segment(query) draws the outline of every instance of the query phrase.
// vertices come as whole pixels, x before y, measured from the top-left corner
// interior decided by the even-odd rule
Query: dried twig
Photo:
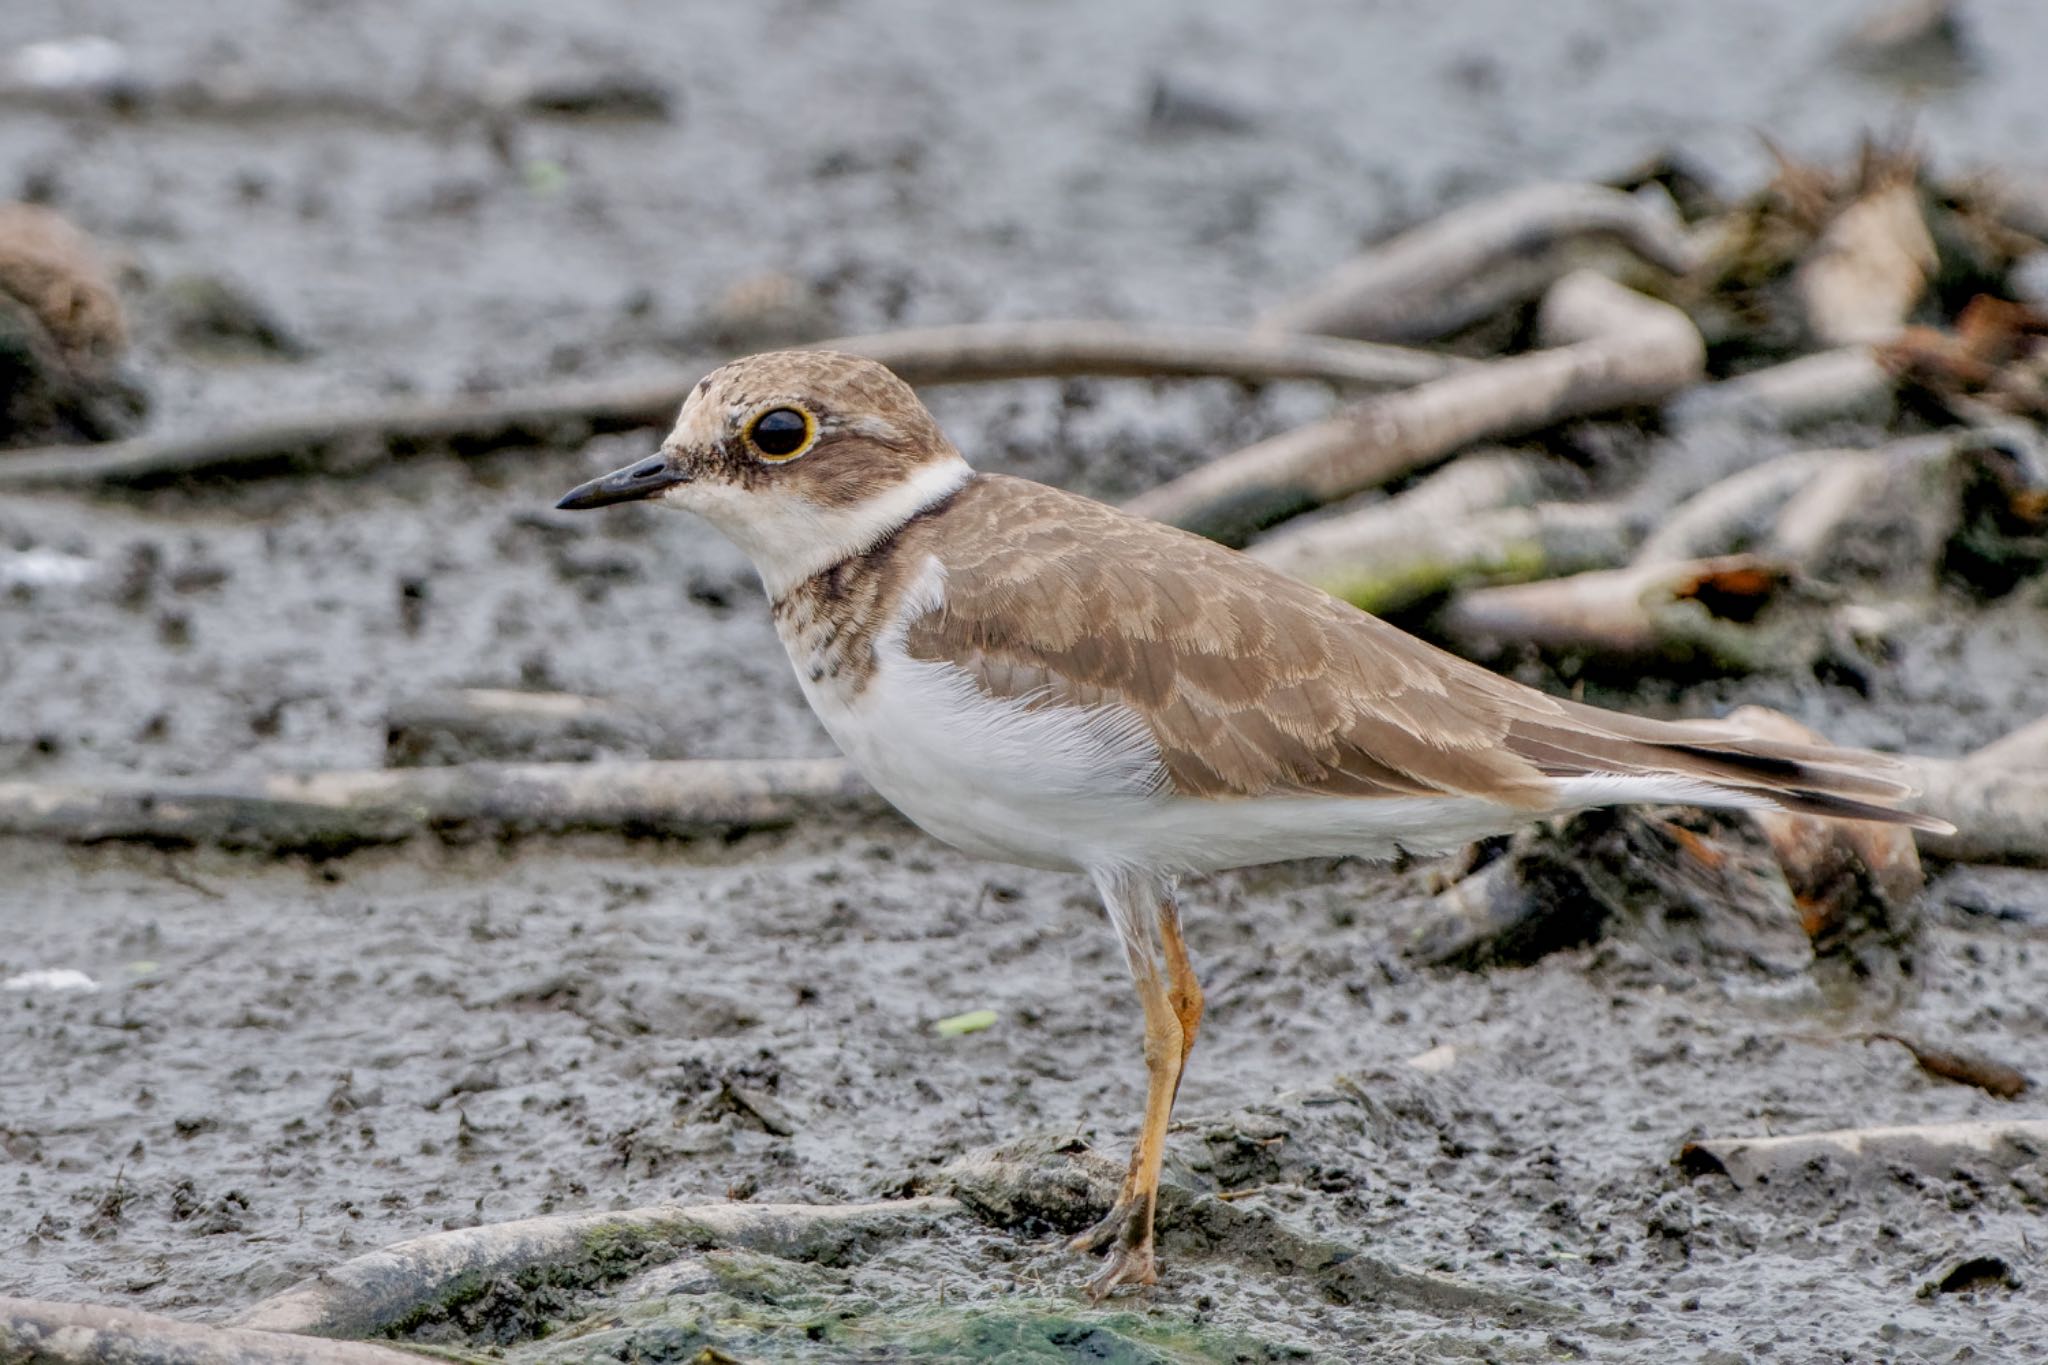
[[[664,377],[623,383],[569,385],[485,398],[419,402],[311,415],[232,432],[194,435],[151,434],[98,446],[25,450],[0,458],[0,487],[115,485],[145,488],[192,478],[243,478],[349,470],[425,450],[470,457],[519,446],[571,447],[595,434],[667,426],[704,371],[694,368]],[[1350,384],[1404,385],[1474,367],[1455,358],[1335,338],[1260,336],[1234,329],[1057,321],[936,328],[835,339],[817,345],[858,353],[888,364],[912,384],[934,385],[1019,377],[1093,374],[1135,376],[1219,376],[1255,380],[1298,378]]]
[[[1664,271],[1683,275],[1695,261],[1683,224],[1634,195],[1591,184],[1546,184],[1527,187],[1453,210],[1369,249],[1260,320],[1261,327],[1281,332],[1318,333],[1393,341],[1426,341],[1452,332],[1534,297],[1581,263],[1590,244],[1618,243]]]
[[[419,1356],[389,1347],[361,1342],[333,1341],[285,1333],[187,1322],[131,1309],[0,1297],[0,1359],[25,1365],[235,1365],[419,1365]]]
[[[1904,1047],[1924,1071],[1940,1078],[1976,1087],[1998,1098],[2013,1099],[2025,1094],[2031,1087],[2030,1079],[2016,1067],[1970,1050],[1938,1047],[1899,1033],[1887,1031],[1868,1031],[1853,1036],[1864,1042],[1887,1041]]]
[[[495,1280],[536,1276],[554,1284],[599,1285],[694,1250],[734,1247],[792,1259],[840,1258],[852,1249],[923,1232],[964,1212],[963,1205],[947,1197],[924,1197],[844,1206],[777,1204],[658,1205],[626,1211],[546,1216],[430,1234],[354,1258],[253,1306],[235,1319],[239,1327],[322,1337],[370,1337],[430,1322],[483,1292]]]
[[[1426,466],[1475,441],[1538,429],[1575,416],[1660,399],[1698,378],[1705,360],[1700,336],[1683,313],[1594,274],[1583,271],[1561,280],[1544,299],[1542,329],[1551,349],[1501,360],[1363,403],[1328,419],[1241,449],[1131,500],[1129,510],[1234,543],[1277,521]]]
[[[815,810],[879,810],[880,804],[843,760],[702,760],[495,765],[276,775],[239,782],[180,779],[141,780],[101,785],[22,782],[0,782],[0,834],[88,843],[119,841],[326,853],[397,841],[428,831],[447,837],[597,831],[687,837],[781,826]]]

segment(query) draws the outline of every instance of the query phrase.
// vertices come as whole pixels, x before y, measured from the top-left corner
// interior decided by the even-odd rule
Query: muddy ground
[[[25,3],[0,11],[0,49],[87,30],[117,38],[151,82],[218,73],[291,98],[136,120],[17,107],[0,110],[0,193],[46,198],[127,258],[140,374],[161,428],[223,427],[313,405],[648,373],[774,338],[719,303],[736,280],[777,273],[799,281],[813,331],[1036,315],[1237,321],[1311,277],[1361,239],[1458,198],[1532,177],[1602,175],[1675,145],[1739,188],[1761,168],[1756,129],[1820,157],[1909,118],[1945,163],[2048,167],[2037,89],[2048,11],[2022,0],[1975,5],[1971,61],[1913,90],[1836,58],[1858,4],[1341,6],[1276,21],[1253,6],[588,5],[284,6],[254,17],[179,5]],[[0,849],[0,974],[74,967],[96,991],[0,995],[0,1292],[112,1303],[213,1321],[357,1251],[449,1226],[666,1199],[856,1201],[913,1189],[957,1155],[1026,1134],[1072,1134],[1120,1150],[1142,1095],[1135,1006],[1093,900],[1077,879],[977,864],[880,819],[694,846],[591,841],[378,851],[320,864],[130,850]],[[898,1248],[864,1288],[1064,1315],[1060,1332],[951,1346],[957,1355],[1097,1359],[1127,1348],[1199,1358],[2028,1359],[2044,1340],[2043,1167],[1973,1177],[1822,1170],[1767,1194],[1673,1165],[1686,1137],[2039,1113],[1921,1075],[1898,1050],[1825,1041],[1879,1023],[1965,1041],[2048,1078],[2041,972],[2048,878],[1956,870],[1935,881],[1909,975],[1875,986],[1677,961],[1628,936],[1490,974],[1414,970],[1400,955],[1433,871],[1335,862],[1233,874],[1190,889],[1188,921],[1212,1010],[1181,1100],[1175,1176],[1390,1261],[1553,1306],[1552,1322],[1369,1306],[1175,1242],[1156,1292],[1090,1311],[1051,1236],[984,1236]],[[553,687],[628,700],[695,756],[824,754],[740,556],[688,523],[641,508],[579,519],[546,510],[558,491],[647,447],[612,437],[580,450],[404,464],[352,479],[123,501],[43,493],[0,501],[0,542],[89,556],[89,581],[17,592],[0,605],[0,767],[33,778],[377,765],[390,705],[440,686]],[[1024,384],[934,394],[934,409],[975,461],[1115,497],[1329,406],[1315,386]],[[1696,712],[1762,699],[1856,742],[1956,754],[2040,713],[2048,610],[2025,593],[1992,611],[1945,611],[1861,695],[1806,679],[1648,689],[1633,705]],[[179,323],[182,277],[233,282],[299,343],[297,357],[213,344]],[[666,116],[503,112],[507,89],[618,78],[667,93]],[[761,1355],[893,1349],[890,1327],[836,1345],[710,1335]],[[994,1029],[941,1040],[935,1019],[985,1007]],[[1441,1074],[1403,1063],[1444,1043],[1458,1052]],[[772,1120],[730,1103],[732,1086],[772,1097]],[[2008,1269],[1939,1287],[1975,1256]]]

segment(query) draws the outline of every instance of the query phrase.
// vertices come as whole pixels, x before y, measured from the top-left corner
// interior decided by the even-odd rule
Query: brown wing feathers
[[[911,624],[906,643],[913,657],[957,662],[989,693],[1043,704],[1086,705],[1116,699],[1140,712],[1155,738],[1172,789],[1213,798],[1295,794],[1348,796],[1481,795],[1538,810],[1555,806],[1554,778],[1589,775],[1674,775],[1770,797],[1792,810],[1921,824],[1925,821],[1885,807],[1909,792],[1885,759],[1867,753],[1762,740],[1719,722],[1663,723],[1550,698],[1462,661],[1288,577],[1201,539],[1041,485],[980,475],[935,516],[906,529],[902,551],[938,555],[947,572],[944,606]]]

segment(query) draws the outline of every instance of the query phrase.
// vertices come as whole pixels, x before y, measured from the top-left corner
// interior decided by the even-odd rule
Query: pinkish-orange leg
[[[1087,1292],[1097,1301],[1119,1286],[1152,1284],[1157,1278],[1154,1244],[1154,1219],[1166,1135],[1179,1085],[1203,1010],[1202,992],[1187,955],[1169,885],[1152,879],[1130,878],[1099,882],[1122,939],[1144,1014],[1144,1055],[1149,1079],[1144,1118],[1120,1194],[1106,1217],[1069,1244],[1075,1250],[1108,1252],[1103,1267],[1088,1281]]]

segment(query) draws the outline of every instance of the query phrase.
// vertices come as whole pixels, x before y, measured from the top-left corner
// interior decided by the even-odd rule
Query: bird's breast
[[[987,694],[968,670],[948,661],[913,658],[903,644],[910,621],[941,604],[944,574],[935,563],[893,603],[866,616],[824,609],[824,604],[777,604],[777,625],[804,694],[829,734],[883,796],[928,832],[970,853],[1035,866],[1082,869],[1101,861],[1103,835],[1134,808],[1153,802],[1164,781],[1157,748],[1136,716],[1121,706],[1051,706]]]

